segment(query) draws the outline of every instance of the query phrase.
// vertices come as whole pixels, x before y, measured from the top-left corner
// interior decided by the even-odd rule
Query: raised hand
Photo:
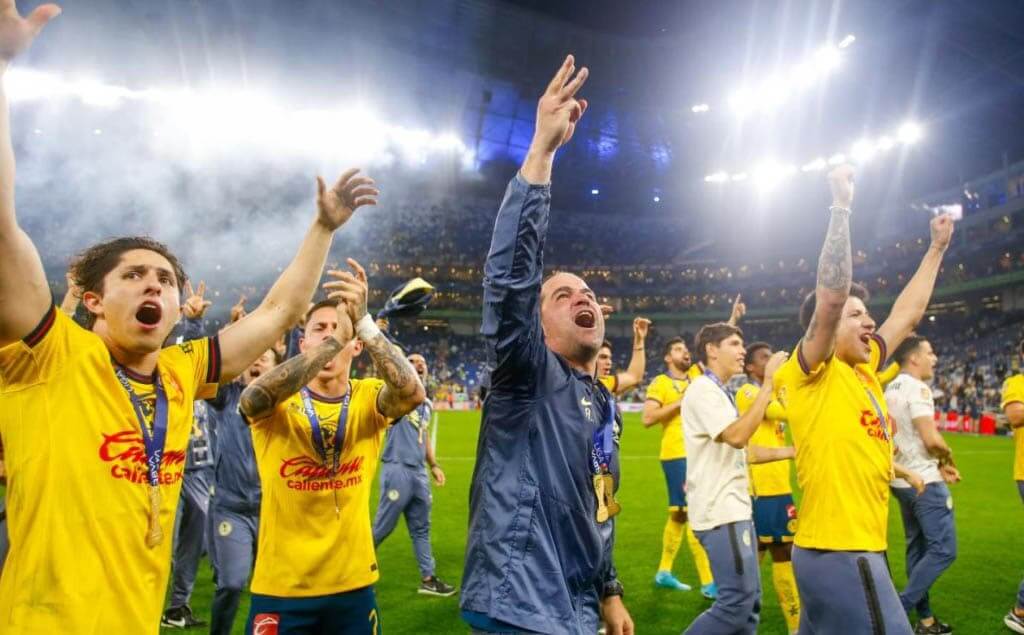
[[[343,346],[347,345],[355,336],[354,328],[346,302],[340,301],[336,308],[338,324],[337,328],[332,336]]]
[[[644,341],[648,334],[650,325],[652,324],[651,320],[642,317],[638,317],[634,319],[633,323],[634,341]]]
[[[230,322],[233,323],[238,321],[244,317],[247,313],[245,307],[245,303],[248,297],[243,293],[242,293],[237,303],[233,305],[230,311]]]
[[[615,310],[612,305],[604,304],[600,304],[599,307],[605,319],[609,318],[613,314]]]
[[[577,74],[573,55],[568,55],[540,98],[537,106],[536,125],[532,145],[541,151],[552,153],[571,139],[577,123],[587,108],[587,100],[574,98],[588,77],[589,71],[584,66]]]
[[[788,353],[784,351],[776,351],[770,358],[765,367],[765,383],[772,381],[775,374],[788,359]]]
[[[848,164],[844,164],[838,166],[828,173],[828,179],[833,199],[832,206],[850,209],[853,200],[854,188],[853,178],[854,174],[853,167]]]
[[[379,190],[375,188],[373,179],[365,176],[357,176],[359,168],[352,168],[343,173],[338,180],[331,188],[327,188],[322,177],[317,176],[318,197],[317,195],[318,222],[332,231],[336,230],[349,220],[357,208],[365,205],[376,206]]]
[[[930,223],[931,245],[934,247],[944,251],[948,248],[953,234],[955,224],[951,215],[947,214],[941,214],[932,219]]]
[[[198,288],[194,290],[189,280],[186,280],[184,289],[186,297],[181,309],[183,315],[188,319],[196,319],[201,317],[212,304],[212,302],[204,299],[206,287],[204,281],[200,281]]]
[[[354,260],[350,258],[346,261],[351,271],[329,270],[326,274],[335,280],[324,283],[323,287],[329,298],[335,298],[344,302],[351,320],[354,325],[367,314],[368,281],[365,270]]]
[[[736,298],[733,303],[730,317],[728,323],[734,326],[737,325],[746,313],[746,307],[741,298],[741,294],[737,294]]]
[[[0,62],[4,65],[29,47],[35,38],[46,24],[52,19],[61,13],[61,8],[54,4],[45,4],[36,8],[25,18],[21,17],[13,0],[0,0]]]

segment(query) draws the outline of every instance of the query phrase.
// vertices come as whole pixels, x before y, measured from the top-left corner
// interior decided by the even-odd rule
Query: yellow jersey
[[[1016,402],[1024,403],[1024,374],[1017,374],[1006,379],[1002,387],[1001,409],[1005,409],[1008,404]],[[1015,446],[1015,458],[1013,476],[1014,480],[1024,480],[1024,427],[1019,427],[1014,430]]]
[[[665,372],[656,376],[648,386],[645,399],[654,401],[661,406],[680,401],[693,378],[700,376],[702,372],[697,364],[693,364],[687,372],[684,378],[675,378]],[[686,458],[686,452],[682,426],[681,413],[678,409],[675,415],[671,420],[662,423],[662,435],[659,455],[659,459],[663,461]]]
[[[340,593],[372,585],[379,577],[370,521],[369,498],[388,420],[377,411],[376,399],[385,382],[377,379],[349,379],[350,397],[342,446],[336,470],[332,464],[335,438],[344,398],[327,398],[311,393],[311,401],[319,422],[328,463],[318,453],[312,439],[312,428],[300,392],[279,403],[268,416],[250,422],[262,491],[257,557],[251,587],[253,593],[281,597],[307,597]]]
[[[772,496],[792,494],[790,460],[784,460],[758,464],[750,463],[750,491],[753,496]],[[750,439],[748,444],[769,448],[780,448],[786,446],[785,433],[785,411],[777,400],[773,399],[767,408],[765,417],[761,422]],[[760,386],[753,383],[746,383],[737,391],[736,404],[738,412],[741,416],[750,409],[760,390]]]
[[[884,387],[886,386],[900,374],[901,368],[898,362],[893,361],[881,371],[878,374],[879,383]]]
[[[802,490],[801,518],[794,543],[803,548],[842,551],[884,551],[887,546],[889,483],[893,476],[893,428],[877,373],[886,356],[884,340],[876,335],[871,338],[869,362],[851,367],[833,356],[813,368],[806,368],[799,347],[775,375],[776,394],[786,411],[795,447],[798,483]]]
[[[183,478],[194,400],[214,396],[221,371],[217,338],[195,340],[160,350],[157,367],[168,401],[168,422],[160,475],[161,505],[158,513],[164,541],[150,549],[145,543],[149,519],[149,489],[144,441],[130,398],[116,377],[109,351],[101,338],[77,324],[53,306],[33,333],[0,349],[0,424],[8,481],[6,495],[11,549],[0,577],[0,633],[157,633],[166,591],[175,517]],[[153,379],[129,373],[129,383],[140,399],[151,426],[155,393]]]
[[[613,395],[615,395],[616,388],[618,387],[618,380],[617,375],[613,373],[613,374],[602,376],[598,378],[598,381],[604,385],[609,391]]]

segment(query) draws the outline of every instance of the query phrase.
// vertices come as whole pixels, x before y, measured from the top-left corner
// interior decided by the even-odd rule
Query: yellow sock
[[[772,568],[773,582],[786,623],[790,632],[795,632],[799,626],[800,616],[800,601],[791,562],[772,562]]]
[[[685,525],[678,522],[670,516],[667,521],[663,533],[663,548],[658,570],[671,572],[673,563],[682,541],[682,537]]]
[[[694,560],[701,586],[704,586],[713,582],[713,577],[709,561],[706,553],[693,531],[688,524],[686,528],[688,544]]]

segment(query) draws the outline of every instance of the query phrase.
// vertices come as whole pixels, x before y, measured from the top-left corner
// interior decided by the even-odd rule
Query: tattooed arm
[[[931,297],[944,254],[949,245],[953,231],[954,223],[951,216],[944,214],[934,218],[931,222],[931,244],[914,275],[897,298],[887,319],[878,329],[878,333],[885,341],[887,350],[894,351],[916,326],[923,316]]]
[[[397,419],[411,411],[426,399],[425,390],[415,370],[401,350],[386,338],[367,311],[368,282],[365,270],[354,259],[346,259],[351,271],[330,270],[326,273],[333,279],[323,285],[330,298],[340,299],[347,310],[357,335],[371,355],[379,377],[386,382],[377,398],[377,409],[386,419]]]
[[[831,216],[826,236],[819,259],[815,295],[815,309],[800,345],[801,362],[805,369],[812,369],[830,356],[833,351],[835,336],[852,281],[852,263],[849,220],[853,191],[852,168],[846,164],[838,167],[828,175],[833,195],[833,204],[830,210]]]
[[[338,355],[353,336],[353,329],[346,308],[340,303],[337,309],[338,328],[319,345],[300,354],[279,365],[247,386],[240,397],[239,409],[249,422],[268,416],[278,404],[297,392],[314,378],[326,364]]]

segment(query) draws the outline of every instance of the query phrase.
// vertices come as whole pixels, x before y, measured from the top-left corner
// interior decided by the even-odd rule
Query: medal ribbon
[[[596,429],[593,435],[593,446],[591,454],[591,472],[596,475],[609,472],[610,461],[613,449],[613,432],[615,413],[615,402],[614,397],[609,395],[606,400],[607,413],[604,423]]]
[[[704,371],[705,376],[709,377],[723,392],[728,398],[734,409],[736,409],[736,403],[734,397],[722,382],[709,368]]]
[[[865,389],[878,418],[883,431],[883,434],[887,442],[890,442],[889,420],[884,416],[880,405],[873,394],[866,385]]]
[[[313,445],[324,465],[328,466],[328,458],[319,419],[313,406],[310,391],[304,386],[300,392],[306,416],[311,426]],[[339,415],[337,428],[335,434],[332,461],[332,470],[335,474],[339,467],[343,441],[345,436],[348,410],[351,392],[351,388],[343,398],[342,407]]]
[[[114,362],[114,371],[120,383],[127,393],[132,405],[141,430],[146,454],[147,476],[149,484],[153,487],[159,487],[159,473],[163,455],[168,424],[168,400],[159,373],[154,371],[154,379],[156,399],[152,430],[146,425],[145,409],[141,400],[130,385],[126,372],[120,365]]]

